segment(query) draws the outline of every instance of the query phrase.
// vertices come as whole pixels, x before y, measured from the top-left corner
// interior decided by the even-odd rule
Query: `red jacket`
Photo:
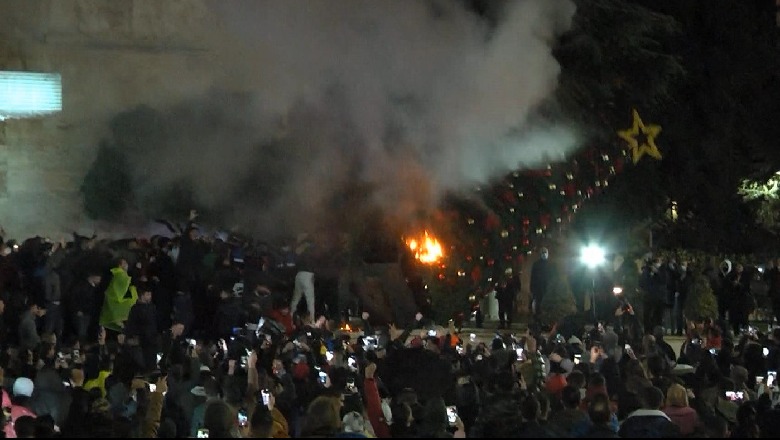
[[[5,433],[6,438],[17,438],[13,422],[20,417],[25,415],[35,417],[37,416],[29,409],[25,407],[12,404],[8,393],[4,390],[2,390],[2,407],[4,408],[11,407],[11,422],[6,424],[3,429]]]
[[[363,389],[366,408],[369,420],[374,430],[376,437],[381,438],[391,438],[392,436],[388,425],[386,421],[382,410],[380,397],[376,383],[373,378],[364,378],[364,389]]]
[[[278,309],[273,309],[270,314],[270,318],[276,321],[280,324],[285,328],[285,332],[287,336],[291,336],[294,332],[296,328],[293,322],[292,313],[283,313]]]

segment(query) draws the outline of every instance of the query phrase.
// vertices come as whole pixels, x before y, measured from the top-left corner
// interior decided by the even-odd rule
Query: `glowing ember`
[[[348,323],[345,323],[344,326],[341,327],[340,330],[350,332],[352,331],[352,329]]]
[[[443,255],[442,246],[436,238],[430,236],[426,230],[424,233],[424,237],[418,240],[413,238],[407,240],[406,242],[416,259],[423,263],[430,264],[437,262]]]

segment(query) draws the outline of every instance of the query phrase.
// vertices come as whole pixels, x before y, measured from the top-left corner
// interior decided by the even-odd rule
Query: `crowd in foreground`
[[[764,333],[748,326],[736,334],[720,321],[689,322],[685,343],[677,353],[664,340],[664,328],[652,328],[637,342],[634,320],[621,319],[576,330],[532,326],[521,335],[503,329],[488,340],[460,332],[452,322],[441,325],[418,313],[405,328],[375,323],[369,313],[362,313],[353,329],[345,330],[340,316],[318,316],[290,307],[291,287],[275,276],[270,256],[241,250],[221,240],[202,239],[192,227],[182,236],[145,241],[101,242],[92,238],[54,244],[38,238],[20,244],[0,243],[0,326],[3,434],[8,437],[301,437],[472,437],[476,438],[547,437],[776,437],[779,393],[775,377],[780,361],[780,329]]]

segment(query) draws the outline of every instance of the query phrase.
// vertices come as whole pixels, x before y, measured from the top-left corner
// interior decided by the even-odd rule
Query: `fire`
[[[424,231],[424,237],[418,240],[414,238],[408,239],[406,242],[416,259],[423,263],[430,264],[437,262],[443,255],[442,246],[436,238],[429,235],[428,231]]]
[[[352,329],[348,323],[345,323],[340,329],[340,330],[350,332],[352,332]]]

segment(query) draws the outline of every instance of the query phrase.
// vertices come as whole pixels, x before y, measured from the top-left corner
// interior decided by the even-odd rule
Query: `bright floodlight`
[[[580,258],[581,262],[591,269],[595,268],[599,266],[605,262],[605,253],[604,249],[596,245],[588,245],[581,250]]]

